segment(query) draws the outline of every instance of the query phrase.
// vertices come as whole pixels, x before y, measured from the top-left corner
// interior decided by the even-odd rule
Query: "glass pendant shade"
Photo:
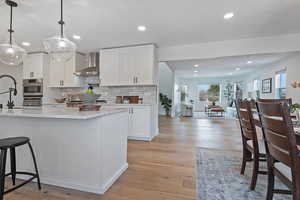
[[[27,55],[25,50],[16,44],[12,43],[13,44],[7,43],[3,43],[5,44],[0,44],[0,61],[7,65],[14,66],[16,66],[22,64],[25,57]]]
[[[15,43],[13,40],[12,34],[14,31],[12,28],[13,23],[12,19],[13,13],[13,8],[18,6],[19,5],[15,2],[11,0],[5,0],[6,4],[10,7],[10,25],[8,30],[9,34],[9,42],[2,44],[0,44],[0,61],[8,65],[15,66],[19,65],[23,63],[23,60],[26,55],[26,51]]]
[[[46,52],[48,52],[52,60],[56,62],[66,62],[72,58],[76,50],[76,44],[65,37],[64,31],[64,27],[65,23],[63,19],[63,0],[60,0],[61,4],[61,10],[60,8],[61,13],[61,17],[59,22],[58,23],[60,26],[60,34],[56,36],[49,38],[45,39],[43,42],[44,47]]]
[[[55,37],[48,38],[43,41],[43,44],[46,52],[50,54],[51,59],[55,61],[56,62],[66,62],[72,58],[76,49],[76,44],[67,38],[63,36],[53,36]]]

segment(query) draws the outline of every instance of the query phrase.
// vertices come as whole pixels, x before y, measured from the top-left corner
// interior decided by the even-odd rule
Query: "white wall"
[[[261,92],[261,88],[262,81],[263,79],[272,78],[272,93],[267,94],[263,94],[261,93],[261,98],[275,98],[275,73],[283,70],[286,69],[287,75],[287,97],[293,99],[293,102],[300,102],[300,89],[298,88],[292,88],[291,85],[294,82],[300,82],[300,53],[298,52],[297,52],[292,55],[278,62],[271,65],[265,66],[262,67],[262,70],[255,72],[255,74],[249,75],[242,77],[240,77],[241,80],[245,80],[246,83],[253,83],[254,78],[259,80],[259,88]],[[244,94],[244,97],[248,97],[247,90]]]
[[[287,68],[287,97],[292,98],[294,103],[300,103],[300,88],[292,88],[291,84],[295,82],[300,82],[300,53],[298,53],[298,54],[283,62],[282,65],[285,65]]]
[[[163,93],[163,94],[168,96],[168,98],[173,99],[174,87],[174,73],[168,65],[164,62],[160,62],[159,65],[159,93]],[[159,107],[159,114],[161,115],[165,115],[165,111],[161,105]]]
[[[255,54],[274,53],[292,52],[300,50],[300,34],[289,34],[287,35],[282,35],[270,37],[253,38],[249,39],[232,40],[212,42],[193,44],[188,45],[166,46],[159,48],[159,60],[162,61],[183,60],[198,59],[205,59],[230,56],[247,55]]]
[[[255,79],[258,80],[258,88],[260,92],[260,98],[271,99],[272,99],[276,98],[275,91],[275,77],[276,73],[285,69],[285,65],[278,63],[276,63],[274,64],[262,67],[262,70],[256,72],[251,74],[247,74],[247,76],[242,77],[241,80],[245,81],[245,87],[246,87],[244,92],[243,95],[244,98],[248,98],[248,92],[254,92],[253,89],[253,82]],[[270,93],[262,93],[262,80],[267,79],[269,78],[272,78],[272,92]],[[248,85],[251,85],[251,88],[248,88]],[[255,98],[255,96],[251,96],[254,98]]]
[[[21,106],[23,103],[23,97],[22,78],[22,73],[23,75],[22,68],[24,67],[20,66],[9,66],[5,65],[0,62],[0,75],[7,74],[12,76],[16,79],[17,83],[17,88],[18,92],[17,96],[13,96],[13,100],[14,100],[16,106]],[[14,86],[13,81],[7,78],[2,78],[0,81],[0,93],[8,90],[9,87],[13,88]],[[3,104],[5,107],[9,98],[9,94],[2,94],[4,95],[0,95],[0,104]]]

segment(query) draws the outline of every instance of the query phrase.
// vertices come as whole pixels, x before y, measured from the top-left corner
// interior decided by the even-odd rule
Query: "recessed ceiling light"
[[[254,62],[252,61],[247,61],[247,64],[252,64]]]
[[[147,28],[144,26],[138,26],[137,30],[138,28],[138,32],[139,31],[143,32],[146,31]]]
[[[241,69],[238,67],[237,66],[236,71],[239,71]]]
[[[197,69],[196,71],[195,69],[194,73],[198,73]]]
[[[80,40],[81,38],[81,36],[77,35],[73,35],[73,39]]]
[[[22,45],[25,46],[29,46],[32,45],[28,42],[22,42]]]
[[[197,64],[195,64],[194,67],[199,67],[199,65]]]
[[[234,13],[232,12],[228,12],[230,13],[227,13],[224,15],[224,19],[231,19],[234,15]]]

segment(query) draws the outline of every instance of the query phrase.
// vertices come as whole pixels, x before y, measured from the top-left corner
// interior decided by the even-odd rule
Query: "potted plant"
[[[170,112],[172,107],[172,100],[167,97],[168,96],[161,93],[160,94],[160,100],[161,104],[165,110],[167,116],[170,116]]]
[[[296,118],[299,124],[300,115],[299,117],[300,113],[300,104],[296,103],[292,105],[291,106],[291,113],[295,113],[296,114]]]

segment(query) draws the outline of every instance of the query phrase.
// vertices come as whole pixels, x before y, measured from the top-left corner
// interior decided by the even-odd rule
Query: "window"
[[[281,72],[276,73],[275,78],[275,94],[276,98],[281,99],[287,98],[286,97],[286,73],[285,71],[281,71]]]
[[[199,101],[203,101],[218,102],[220,101],[220,85],[216,84],[214,85],[199,85],[198,88],[199,97]]]
[[[256,98],[254,99],[259,98],[260,98],[260,90],[259,86],[260,88],[259,84],[259,80],[257,79],[256,78],[253,82],[253,98]]]
[[[258,91],[259,90],[258,81],[256,78],[253,82],[253,91]]]

